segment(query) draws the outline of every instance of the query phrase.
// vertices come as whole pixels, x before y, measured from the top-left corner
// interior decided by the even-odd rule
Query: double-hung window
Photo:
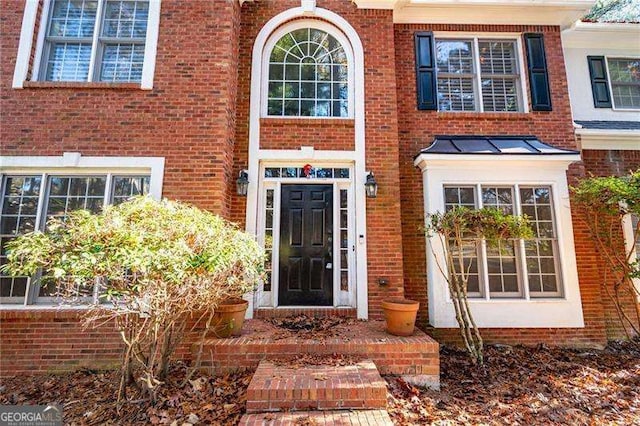
[[[435,41],[437,76],[438,106],[439,111],[519,112],[523,110],[521,68],[518,58],[519,49],[517,40],[472,38],[464,39],[452,39],[442,38]]]
[[[118,204],[133,196],[148,194],[150,190],[150,176],[142,174],[89,174],[75,175],[53,174],[7,174],[2,177],[0,205],[0,265],[6,262],[6,244],[20,235],[39,229],[44,229],[48,221],[53,218],[63,219],[73,210],[84,209],[94,213],[100,212],[106,204]],[[37,302],[38,297],[45,302],[51,299],[55,293],[52,288],[38,285],[32,277],[14,277],[4,275],[0,277],[0,302],[26,304]],[[90,294],[95,293],[89,289]]]
[[[558,273],[557,240],[553,215],[552,195],[550,186],[521,186],[474,185],[444,186],[445,209],[449,210],[456,206],[475,208],[489,207],[498,209],[507,214],[527,215],[534,233],[534,238],[530,240],[515,240],[503,241],[496,247],[489,247],[482,241],[478,246],[471,240],[461,248],[466,264],[469,268],[468,295],[472,297],[489,299],[504,298],[533,298],[562,297],[562,292]]]
[[[640,109],[640,58],[607,58],[607,64],[609,72],[613,103],[614,107],[620,109]]]
[[[44,42],[40,62],[39,79],[49,81],[71,81],[138,82],[142,79],[149,12],[149,2],[145,0],[51,0],[46,24]]]

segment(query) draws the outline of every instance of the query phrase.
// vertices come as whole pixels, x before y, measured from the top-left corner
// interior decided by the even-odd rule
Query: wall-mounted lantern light
[[[239,176],[236,181],[237,189],[237,194],[242,196],[246,196],[247,194],[249,182],[248,177],[248,173],[246,170],[242,170],[239,172]]]
[[[378,189],[378,185],[372,172],[368,172],[366,178],[365,185],[364,183],[365,187],[366,196],[369,198],[376,198],[377,196]]]

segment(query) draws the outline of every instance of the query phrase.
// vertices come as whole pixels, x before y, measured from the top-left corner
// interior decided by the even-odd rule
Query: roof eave
[[[360,8],[383,9],[390,9],[394,11],[394,23],[437,23],[460,24],[518,24],[541,25],[559,25],[563,27],[567,27],[587,13],[596,1],[592,0],[447,0],[352,0]]]
[[[421,153],[414,158],[414,165],[422,170],[432,167],[450,167],[455,163],[465,163],[465,167],[485,167],[494,165],[498,166],[502,163],[518,164],[521,167],[534,167],[538,168],[547,165],[551,167],[562,167],[567,168],[570,164],[581,161],[581,157],[579,153],[554,154],[435,154]]]

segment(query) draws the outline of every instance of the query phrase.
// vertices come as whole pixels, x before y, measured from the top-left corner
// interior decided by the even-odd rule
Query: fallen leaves
[[[486,366],[482,369],[473,366],[465,352],[446,347],[441,349],[441,391],[434,391],[417,389],[399,378],[387,377],[389,388],[389,400],[388,411],[397,425],[453,424],[472,425],[480,424],[493,425],[512,424],[531,425],[617,425],[621,424],[640,425],[640,342],[612,343],[604,350],[576,350],[547,347],[543,345],[534,348],[519,346],[490,346],[486,348]]]
[[[169,425],[236,425],[245,410],[246,392],[252,373],[242,373],[216,377],[204,375],[189,381],[184,387],[179,387],[185,378],[186,366],[178,363],[161,389],[156,406],[151,406],[147,400],[143,400],[135,388],[128,388],[129,400],[118,410],[113,400],[118,382],[118,372],[106,372],[84,371],[61,375],[6,378],[2,380],[0,395],[0,404],[43,404],[57,402],[64,406],[64,424],[75,425],[136,425],[140,424]]]
[[[265,321],[279,328],[280,332],[274,337],[282,339],[294,336],[301,339],[321,340],[333,337],[343,337],[345,329],[351,324],[357,321],[353,319],[340,317],[314,317],[301,314],[282,318],[267,319]]]
[[[532,425],[640,425],[640,346],[628,343],[613,343],[604,350],[576,350],[545,347],[489,346],[486,350],[486,366],[482,369],[472,366],[465,352],[443,346],[441,353],[441,391],[422,390],[397,377],[387,377],[389,391],[388,410],[397,425],[501,425],[505,424]],[[218,377],[203,375],[191,380],[181,388],[187,366],[178,363],[162,388],[156,406],[152,406],[133,388],[129,389],[129,400],[118,411],[113,401],[117,384],[117,372],[82,371],[61,375],[5,378],[0,382],[0,404],[43,404],[56,402],[64,406],[64,423],[72,425],[120,425],[145,424],[168,425],[236,425],[245,410],[246,392],[252,373],[243,373]],[[350,365],[362,360],[340,354],[329,356],[308,354],[284,360],[273,360],[290,366],[323,365]],[[316,425],[312,418],[298,420],[298,425]],[[314,379],[324,380],[320,373]]]

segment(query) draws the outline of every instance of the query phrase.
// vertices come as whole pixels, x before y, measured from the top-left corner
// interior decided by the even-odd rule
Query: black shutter
[[[432,32],[415,32],[416,77],[417,87],[417,106],[419,110],[437,110],[437,87],[435,62],[434,53],[434,38]]]
[[[551,111],[552,109],[549,80],[545,52],[543,35],[538,33],[525,33],[524,37],[527,54],[528,69],[529,85],[530,85],[532,109],[535,111]]]
[[[593,96],[594,104],[595,108],[612,108],[612,103],[608,83],[605,60],[604,56],[587,56],[590,76]]]

